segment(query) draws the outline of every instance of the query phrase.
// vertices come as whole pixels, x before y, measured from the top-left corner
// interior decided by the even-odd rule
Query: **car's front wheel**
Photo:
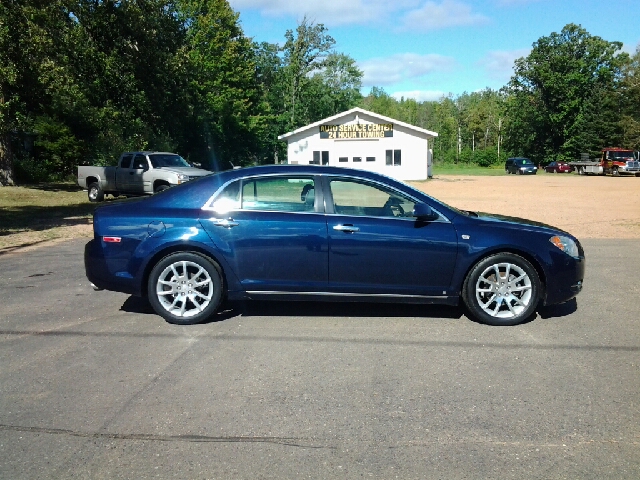
[[[483,323],[501,326],[516,325],[525,321],[534,313],[539,300],[541,287],[538,275],[534,267],[525,259],[517,255],[509,253],[502,253],[485,258],[475,265],[465,280],[462,294],[463,300],[472,316]]]
[[[152,270],[149,279],[147,288],[149,301],[155,311],[170,323],[184,325],[194,324],[202,322],[215,313],[221,303],[223,290],[223,282],[220,268],[214,261],[202,255],[189,252],[178,252],[165,257],[156,264]]]

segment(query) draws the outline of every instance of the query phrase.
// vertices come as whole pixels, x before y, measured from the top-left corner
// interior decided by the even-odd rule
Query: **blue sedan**
[[[97,208],[94,215],[94,238],[85,247],[85,272],[94,287],[147,297],[154,310],[172,324],[195,324],[209,319],[225,300],[252,299],[400,302],[457,305],[462,301],[471,317],[491,325],[516,325],[534,317],[537,306],[560,303],[573,299],[581,290],[585,267],[584,251],[576,238],[557,228],[526,220],[455,209],[404,183],[375,173],[328,166],[273,165],[225,171],[186,183],[147,198],[112,203]]]

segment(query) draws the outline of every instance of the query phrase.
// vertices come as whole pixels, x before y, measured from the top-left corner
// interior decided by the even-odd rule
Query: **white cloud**
[[[264,15],[276,17],[290,15],[300,19],[305,15],[312,21],[332,26],[350,24],[364,24],[377,21],[385,16],[392,7],[387,0],[352,0],[348,2],[337,2],[333,1],[321,2],[308,2],[297,0],[230,0],[230,4],[235,10],[246,9],[253,9],[258,10]]]
[[[431,74],[440,72],[449,71],[455,66],[455,62],[454,58],[433,54],[422,55],[411,53],[405,53],[384,57],[373,58],[358,63],[359,68],[364,72],[363,86],[386,86],[398,83],[405,80],[419,78]]]
[[[473,12],[472,6],[457,0],[428,1],[422,0],[361,0],[308,2],[297,0],[230,0],[231,6],[237,10],[251,9],[260,11],[263,15],[272,17],[293,16],[299,19],[306,15],[310,20],[330,26],[353,24],[385,24],[396,27],[399,23],[401,29],[426,31],[459,26],[481,25],[488,22],[488,18],[481,14]]]
[[[531,49],[518,49],[520,50],[504,51],[491,51],[476,63],[481,66],[487,73],[490,78],[504,82],[508,81],[513,74],[514,61],[519,58],[529,55]]]
[[[411,98],[419,102],[432,101],[437,101],[444,97],[448,96],[448,92],[439,91],[417,90],[411,91],[402,91],[396,92],[391,94],[391,96],[398,100],[402,98],[407,99]]]
[[[537,2],[541,0],[497,0],[497,5],[501,6],[524,5]]]
[[[627,53],[632,56],[635,54],[637,49],[640,49],[640,39],[639,41],[633,44],[625,43],[622,48],[621,51]]]
[[[424,31],[441,29],[451,27],[464,26],[483,25],[489,22],[488,17],[478,13],[473,12],[470,5],[453,0],[445,0],[440,3],[432,1],[427,1],[420,7],[407,12],[403,15],[402,22],[405,29]]]

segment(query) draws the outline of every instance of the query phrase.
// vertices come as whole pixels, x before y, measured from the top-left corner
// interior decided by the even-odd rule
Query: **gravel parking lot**
[[[622,177],[582,176],[575,174],[551,174],[541,173],[526,176],[512,175],[482,177],[478,176],[436,176],[434,180],[413,183],[416,187],[457,208],[495,213],[526,218],[550,224],[564,229],[580,238],[640,238],[640,178],[629,176]]]

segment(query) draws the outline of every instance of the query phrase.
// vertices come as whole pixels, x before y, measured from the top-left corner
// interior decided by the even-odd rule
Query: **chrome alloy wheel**
[[[508,319],[518,317],[532,303],[532,281],[528,274],[516,264],[506,263],[497,263],[488,267],[479,275],[475,287],[476,299],[480,308],[488,315],[495,318]]]
[[[172,315],[185,318],[192,317],[201,313],[209,306],[214,295],[215,287],[213,280],[207,270],[195,262],[182,260],[170,264],[160,273],[156,285],[156,295],[161,306]]]

